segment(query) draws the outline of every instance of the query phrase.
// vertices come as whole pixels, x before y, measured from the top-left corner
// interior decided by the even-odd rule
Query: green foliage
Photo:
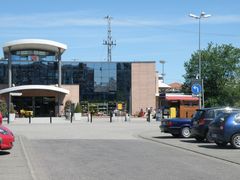
[[[6,102],[2,101],[0,103],[0,111],[4,117],[6,117],[8,113],[8,108]],[[11,102],[10,107],[10,113],[16,113],[15,109],[14,111],[14,106]]]
[[[0,111],[5,118],[7,115],[7,104],[3,101],[1,102],[0,103]]]
[[[74,111],[76,113],[81,113],[82,112],[82,108],[80,104],[78,102],[77,104]]]
[[[89,105],[89,112],[93,113],[94,114],[98,113],[97,112],[97,105],[93,103],[92,103],[90,104]]]
[[[236,48],[231,45],[213,45],[213,43],[209,43],[207,48],[202,50],[201,53],[202,76],[204,84],[205,105],[206,107],[211,106],[240,106],[240,71],[239,67],[240,61],[240,49]],[[194,52],[192,55],[190,60],[184,64],[186,72],[184,76],[185,80],[183,87],[184,92],[191,93],[191,81],[196,78],[199,69],[198,64],[199,56],[198,52]]]

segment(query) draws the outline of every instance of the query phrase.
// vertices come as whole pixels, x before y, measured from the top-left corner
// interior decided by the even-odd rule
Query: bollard
[[[73,120],[73,113],[71,113],[71,117],[70,122],[71,124]]]
[[[50,124],[52,124],[52,119],[53,111],[50,111]]]
[[[89,123],[90,119],[90,114],[89,111],[87,116],[89,116],[87,118],[89,119],[87,119]]]
[[[110,123],[112,123],[112,119],[113,115],[112,111],[110,111]]]
[[[29,116],[29,124],[31,124],[31,116]]]
[[[125,116],[125,122],[129,121],[128,120],[128,113],[126,113]]]
[[[93,113],[91,111],[90,116],[90,123],[92,123],[92,117]]]

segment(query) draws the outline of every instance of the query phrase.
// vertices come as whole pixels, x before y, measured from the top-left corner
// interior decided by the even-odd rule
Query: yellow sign
[[[122,110],[122,104],[120,103],[117,105],[118,109],[118,110]]]
[[[170,110],[170,118],[176,118],[176,108],[175,107],[171,107]]]

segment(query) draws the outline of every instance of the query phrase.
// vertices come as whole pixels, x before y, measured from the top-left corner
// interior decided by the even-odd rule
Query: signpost
[[[201,85],[198,83],[194,83],[191,88],[192,93],[195,95],[199,95],[201,93],[202,89]]]
[[[201,84],[197,83],[193,83],[195,84],[192,84],[191,90],[193,94],[194,95],[199,96],[199,108],[203,108],[201,106],[201,94],[202,88]]]

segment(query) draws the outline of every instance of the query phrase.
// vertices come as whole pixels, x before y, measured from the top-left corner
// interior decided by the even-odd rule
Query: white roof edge
[[[6,50],[7,52],[7,47],[13,47],[18,45],[31,44],[47,45],[50,46],[63,49],[64,50],[68,49],[67,48],[67,45],[54,41],[50,40],[42,39],[20,39],[18,40],[10,41],[5,43],[3,46],[4,51]]]
[[[186,94],[180,93],[182,94],[178,94],[174,93],[176,94],[172,93],[166,93],[166,96],[170,96],[168,97],[173,96],[177,96],[182,97],[180,96],[188,97],[192,97],[192,95]]]
[[[162,82],[159,82],[159,88],[170,88],[170,86]]]
[[[69,94],[69,90],[59,87],[48,85],[23,85],[21,86],[16,86],[8,88],[2,89],[0,90],[0,94],[3,94],[11,92],[26,90],[31,90],[35,89],[36,91],[36,89],[43,90],[47,90],[59,92],[66,94]]]

